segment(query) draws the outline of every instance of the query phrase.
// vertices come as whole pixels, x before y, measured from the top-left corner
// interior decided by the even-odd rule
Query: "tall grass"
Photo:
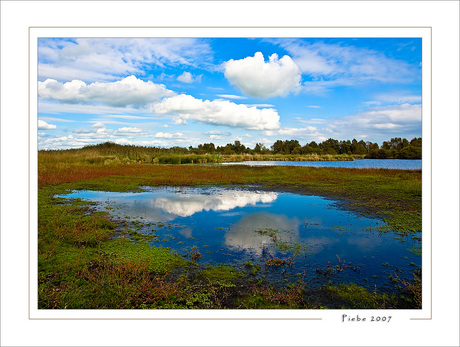
[[[283,154],[236,154],[224,155],[219,153],[211,154],[195,154],[185,153],[177,149],[164,149],[152,147],[132,146],[126,145],[122,146],[109,143],[99,145],[67,150],[45,150],[39,151],[38,155],[41,162],[58,161],[62,164],[103,164],[107,165],[125,163],[181,164],[214,163],[252,161],[352,161],[357,158],[364,158],[364,155],[354,155],[340,154],[334,155],[326,154],[322,155],[314,154],[305,155]]]

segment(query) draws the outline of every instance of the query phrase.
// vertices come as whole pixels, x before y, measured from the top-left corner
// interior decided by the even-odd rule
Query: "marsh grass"
[[[39,187],[43,188],[51,185],[66,184],[69,189],[86,189],[110,191],[139,191],[141,186],[151,186],[168,185],[172,186],[219,185],[260,185],[268,189],[291,191],[299,193],[321,195],[343,201],[348,209],[384,218],[390,228],[405,235],[421,231],[421,171],[414,170],[364,169],[293,167],[259,167],[192,165],[171,165],[127,164],[107,165],[80,163],[61,165],[49,159],[39,163]]]
[[[348,284],[340,284],[336,286],[330,284],[326,285],[324,289],[327,297],[335,303],[333,304],[345,309],[392,309],[398,307],[398,298],[395,294],[389,295],[385,293],[378,293],[376,289],[372,292],[365,288],[352,283]]]
[[[124,157],[107,148],[103,150],[41,151],[38,155],[38,307],[47,309],[82,308],[287,308],[337,307],[326,295],[323,303],[309,304],[308,292],[303,285],[280,288],[269,287],[262,282],[253,283],[235,270],[206,268],[203,272],[192,270],[194,261],[198,260],[199,249],[187,260],[166,248],[149,246],[152,235],[144,235],[130,225],[112,220],[107,212],[94,212],[91,203],[79,200],[53,197],[75,189],[83,189],[113,191],[142,191],[142,186],[257,185],[262,189],[293,191],[303,194],[314,194],[343,200],[346,207],[364,213],[385,217],[388,226],[394,231],[406,234],[421,232],[421,171],[409,171],[374,169],[313,168],[303,167],[264,167],[197,165],[152,165],[158,157],[158,152],[154,157],[128,147]],[[323,293],[348,307],[393,307],[393,300],[376,293],[367,293],[359,286],[330,288]],[[419,283],[398,281],[404,290],[406,301],[400,299],[395,305],[415,308],[418,304]],[[289,259],[267,256],[269,266],[288,266]],[[280,243],[281,250],[291,251],[291,245]],[[247,266],[252,277],[260,268]],[[240,160],[248,160],[243,155]]]

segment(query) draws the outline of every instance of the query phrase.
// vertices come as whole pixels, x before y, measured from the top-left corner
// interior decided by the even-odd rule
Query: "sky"
[[[210,142],[222,146],[237,140],[251,149],[258,143],[269,147],[277,140],[297,140],[303,145],[312,141],[320,142],[331,138],[339,140],[361,140],[381,143],[395,137],[411,139],[422,135],[421,82],[422,64],[421,39],[412,38],[94,38],[39,38],[38,43],[38,149],[59,149],[76,148],[108,141],[120,144],[162,147],[187,147]]]

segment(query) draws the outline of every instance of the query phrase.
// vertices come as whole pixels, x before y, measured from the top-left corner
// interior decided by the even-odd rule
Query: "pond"
[[[198,264],[230,264],[256,278],[264,278],[275,284],[293,283],[301,279],[313,286],[331,281],[335,283],[355,283],[374,290],[375,286],[381,291],[391,291],[394,287],[395,277],[411,280],[414,271],[421,265],[421,238],[412,236],[401,237],[392,232],[382,220],[367,217],[355,212],[346,210],[341,202],[320,197],[275,191],[268,191],[246,186],[237,188],[219,187],[143,187],[144,192],[128,193],[92,191],[74,191],[64,197],[85,199],[96,202],[96,209],[108,211],[116,219],[128,221],[128,227],[141,233],[155,235],[151,245],[170,248],[182,256],[190,256],[195,251],[200,253],[202,258],[198,260]]]
[[[410,170],[418,170],[422,169],[422,160],[394,159],[356,159],[353,161],[250,161],[227,163],[223,163],[223,165],[238,165],[261,166],[297,166],[320,167],[360,168],[374,168]]]

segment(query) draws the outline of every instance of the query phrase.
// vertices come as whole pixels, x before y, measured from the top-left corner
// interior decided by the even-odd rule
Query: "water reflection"
[[[250,205],[255,205],[258,203],[270,203],[277,199],[277,193],[271,192],[259,192],[232,190],[217,190],[209,194],[184,193],[174,194],[150,200],[151,207],[159,209],[164,213],[182,217],[188,217],[198,212],[205,211],[229,211],[238,207],[244,207]]]
[[[171,221],[179,217],[189,217],[199,212],[208,211],[230,211],[236,208],[242,208],[248,206],[254,206],[258,204],[268,204],[273,202],[278,198],[278,193],[274,192],[266,192],[216,188],[202,189],[193,188],[185,189],[164,188],[160,190],[157,189],[139,193],[117,193],[86,191],[80,191],[67,195],[68,198],[77,197],[87,199],[94,201],[104,202],[109,206],[114,206],[113,213],[119,216],[142,217],[144,220],[152,222],[164,222]],[[230,212],[229,216],[239,214]]]
[[[273,245],[273,237],[269,235],[271,232],[276,234],[277,241],[284,242],[292,242],[299,239],[299,231],[300,221],[297,217],[289,218],[285,215],[280,215],[264,212],[250,214],[245,216],[235,223],[225,235],[225,244],[229,246],[252,250],[261,255],[264,245]],[[269,232],[264,234],[257,232],[262,230]]]
[[[152,233],[158,236],[152,241],[154,245],[168,247],[183,255],[193,247],[197,247],[202,255],[201,264],[239,264],[243,266],[248,260],[261,266],[261,275],[269,275],[270,269],[264,268],[266,256],[262,254],[265,245],[267,254],[286,259],[300,246],[300,251],[292,268],[284,269],[292,275],[305,272],[310,281],[337,279],[359,283],[371,287],[388,285],[390,270],[397,268],[399,278],[410,280],[415,266],[421,265],[421,257],[408,249],[420,246],[420,242],[408,237],[402,243],[392,232],[382,233],[375,231],[384,223],[380,220],[364,217],[338,207],[337,202],[320,197],[278,192],[257,191],[255,187],[249,189],[244,187],[236,188],[210,187],[203,188],[183,187],[178,188],[164,187],[160,188],[148,188],[142,193],[125,193],[82,191],[73,192],[65,197],[89,199],[98,203],[95,208],[108,211],[113,215],[128,221],[128,228],[147,234]],[[334,277],[317,277],[327,270],[328,266],[335,266],[339,259],[345,260],[353,266],[361,265],[359,273],[348,271],[334,273]],[[382,265],[386,263],[393,265],[391,269]],[[280,277],[275,280],[283,281],[287,278]]]

